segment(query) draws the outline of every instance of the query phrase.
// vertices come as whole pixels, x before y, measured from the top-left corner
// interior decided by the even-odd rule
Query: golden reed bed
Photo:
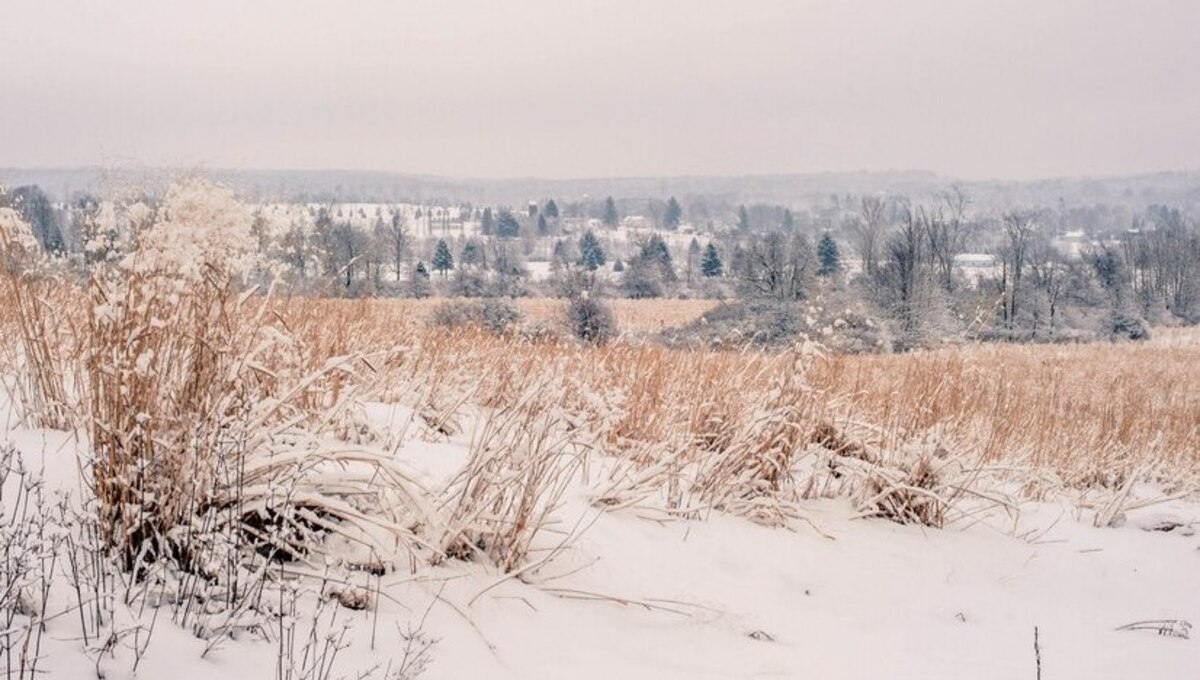
[[[936,350],[889,355],[817,356],[803,361],[804,379],[821,397],[826,417],[870,425],[884,444],[933,430],[962,451],[983,460],[1053,468],[1080,482],[1116,483],[1136,468],[1154,466],[1192,476],[1200,469],[1200,329],[1157,329],[1154,339],[1146,343],[1049,345],[968,344]],[[440,366],[438,374],[485,381],[513,371],[552,366],[599,393],[619,391],[630,407],[624,424],[642,440],[671,435],[670,430],[690,427],[682,417],[721,402],[752,401],[782,372],[797,370],[790,358],[756,352],[679,351],[652,345],[619,343],[598,349],[569,343],[536,343],[469,333],[441,334],[413,323],[413,302],[292,301],[288,317],[318,355],[385,349],[402,343],[421,349],[423,364]],[[703,302],[658,301],[618,301],[618,313],[637,320],[637,328],[652,328],[668,319],[677,324],[703,312]],[[555,302],[526,301],[532,319],[551,311]],[[654,431],[636,432],[654,422]]]
[[[832,420],[888,450],[913,437],[935,432],[941,442],[974,459],[1052,471],[1068,484],[1113,486],[1138,471],[1153,479],[1194,479],[1200,476],[1200,329],[1156,329],[1153,340],[1144,343],[1051,345],[972,344],[894,355],[815,356],[798,363],[793,356],[755,352],[681,351],[635,341],[590,348],[570,342],[536,342],[467,331],[448,333],[427,328],[424,319],[437,301],[293,299],[275,301],[276,310],[304,347],[310,366],[319,367],[329,356],[405,349],[405,360],[378,375],[376,397],[421,384],[431,399],[455,400],[459,391],[493,403],[503,398],[499,384],[549,371],[576,390],[619,397],[612,409],[621,414],[608,436],[646,445],[709,435],[703,431],[718,419],[745,420],[766,401],[773,380],[796,370],[818,397],[812,418]],[[616,300],[613,307],[624,330],[649,331],[693,320],[714,304],[710,301]],[[529,298],[518,302],[530,321],[553,323],[561,301]],[[75,295],[52,294],[54,315],[68,326]],[[11,309],[0,312],[9,359],[17,336]]]

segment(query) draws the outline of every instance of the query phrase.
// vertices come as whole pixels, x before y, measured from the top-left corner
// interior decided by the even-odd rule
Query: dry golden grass
[[[982,474],[1034,498],[1065,490],[1112,495],[1136,480],[1162,482],[1169,492],[1195,490],[1200,473],[1200,332],[1162,329],[1151,343],[1041,346],[971,345],[897,355],[843,356],[797,351],[778,353],[670,349],[650,344],[619,342],[597,348],[566,341],[500,337],[469,329],[441,330],[426,326],[423,316],[435,302],[294,299],[271,304],[271,313],[295,344],[297,374],[319,374],[331,359],[355,355],[366,358],[365,378],[328,377],[310,392],[310,413],[354,397],[410,405],[430,431],[452,435],[477,408],[502,413],[539,386],[545,396],[523,406],[522,414],[554,412],[545,432],[566,428],[573,451],[595,452],[618,464],[597,494],[597,503],[617,508],[646,501],[672,514],[719,508],[775,525],[795,515],[788,503],[806,495],[851,494],[865,513],[940,525],[958,495],[978,485]],[[702,309],[698,302],[685,312],[678,301],[629,302],[622,313],[646,327]],[[549,458],[532,460],[533,467],[498,473],[511,459],[485,466],[494,479],[511,479],[533,469],[539,478],[561,479]],[[493,426],[506,434],[491,450],[529,448],[510,422]],[[532,320],[553,318],[558,301],[524,301]],[[527,489],[504,502],[528,514]],[[464,477],[458,486],[493,494]],[[478,534],[475,525],[454,535]],[[60,309],[63,317],[85,317]]]
[[[356,353],[386,355],[369,397],[390,400],[419,391],[429,407],[452,414],[471,403],[497,407],[532,375],[555,370],[573,393],[609,404],[604,436],[608,445],[626,447],[702,441],[710,448],[725,446],[754,411],[763,409],[773,379],[800,371],[821,405],[805,418],[832,420],[878,448],[893,449],[901,442],[935,431],[942,445],[981,460],[1053,470],[1069,485],[1118,485],[1132,472],[1158,465],[1157,477],[1194,472],[1200,465],[1200,337],[1196,329],[1159,329],[1153,341],[1139,344],[1019,345],[974,345],[895,355],[818,356],[797,364],[792,356],[749,352],[684,351],[619,343],[605,347],[586,347],[567,342],[535,342],[471,332],[449,333],[426,328],[423,317],[436,301],[335,300],[294,298],[276,306],[278,314],[297,340],[308,370],[318,370],[329,358]],[[701,314],[708,301],[616,301],[616,312],[641,330]],[[560,302],[555,300],[520,301],[531,320],[553,319]],[[10,310],[5,327],[14,329]]]
[[[308,301],[289,306],[288,317],[308,346],[329,346],[341,352],[407,347],[399,370],[381,372],[376,397],[391,400],[399,384],[424,383],[445,402],[499,405],[531,377],[553,371],[568,389],[566,407],[601,432],[609,452],[626,452],[644,464],[692,461],[715,451],[756,450],[754,420],[781,408],[776,396],[781,378],[793,378],[805,386],[791,405],[799,414],[770,437],[783,437],[790,426],[811,430],[826,423],[881,461],[916,440],[980,465],[1001,465],[1025,471],[1032,494],[1057,486],[1113,489],[1135,476],[1151,480],[1192,483],[1200,467],[1200,333],[1194,330],[1165,330],[1151,343],[1042,346],[973,345],[897,355],[806,357],[745,352],[684,351],[620,343],[597,349],[564,342],[533,342],[484,334],[436,332],[408,322],[411,308],[387,303]],[[641,303],[643,318],[662,317],[673,301]]]
[[[1059,346],[981,345],[899,355],[832,357],[816,364],[810,376],[813,383],[835,394],[885,430],[913,432],[939,428],[960,445],[978,451],[984,459],[1028,462],[1033,465],[1074,466],[1108,484],[1118,483],[1133,467],[1157,461],[1169,467],[1194,468],[1200,461],[1200,344],[1194,344],[1197,333],[1172,332],[1172,340],[1193,339],[1192,343],[1102,344]]]

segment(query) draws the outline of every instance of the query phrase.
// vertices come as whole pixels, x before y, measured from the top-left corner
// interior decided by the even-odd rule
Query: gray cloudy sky
[[[460,176],[579,177],[680,174],[734,174],[920,168],[968,178],[1107,174],[1200,167],[1200,0],[397,0],[6,0],[0,13],[0,166],[138,163],[173,166],[378,169]]]

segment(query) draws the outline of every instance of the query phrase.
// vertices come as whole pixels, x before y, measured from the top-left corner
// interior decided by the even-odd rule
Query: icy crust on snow
[[[845,499],[804,502],[801,508],[811,523],[778,530],[717,513],[696,519],[665,521],[632,508],[608,513],[594,507],[595,486],[580,479],[570,488],[553,528],[538,545],[544,552],[576,527],[585,526],[578,539],[548,564],[522,578],[508,578],[482,563],[450,561],[420,570],[416,578],[401,570],[382,576],[378,610],[338,610],[351,629],[334,677],[353,677],[396,652],[395,630],[424,619],[424,633],[438,640],[425,678],[596,678],[995,678],[1036,677],[1033,629],[1038,627],[1043,677],[1070,680],[1113,678],[1192,679],[1200,672],[1200,635],[1185,639],[1145,628],[1117,630],[1125,625],[1150,620],[1200,622],[1200,538],[1185,529],[1200,524],[1200,503],[1179,500],[1132,512],[1118,528],[1094,528],[1090,514],[1064,504],[1025,503],[1017,520],[1001,512],[973,524],[936,530],[875,519],[850,519],[855,511]],[[275,646],[245,632],[205,653],[207,644],[161,615],[136,674],[128,640],[101,654],[85,654],[75,618],[64,614],[49,621],[41,665],[51,679],[102,676],[186,679],[275,677]],[[474,421],[449,437],[430,432],[406,407],[369,403],[364,410],[400,460],[433,488],[449,480],[467,462]],[[68,433],[14,428],[9,416],[0,443],[14,443],[31,469],[41,473],[48,489],[78,492],[77,437]],[[154,611],[119,610],[126,626],[148,625]],[[68,610],[66,595],[51,608]],[[0,414],[9,414],[8,401],[0,398]]]

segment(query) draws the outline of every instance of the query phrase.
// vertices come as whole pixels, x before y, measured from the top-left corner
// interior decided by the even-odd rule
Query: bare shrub
[[[830,309],[820,300],[801,302],[757,298],[720,304],[700,319],[663,333],[662,338],[669,346],[680,347],[700,346],[724,349],[753,348],[778,350],[808,341],[818,342],[834,351],[853,354],[890,351],[892,343],[886,327],[859,309],[846,308]]]
[[[583,342],[593,344],[603,344],[614,338],[617,333],[616,321],[611,309],[606,302],[595,296],[584,292],[570,298],[565,313],[565,322],[573,337]]]
[[[32,680],[40,675],[41,647],[48,615],[46,611],[59,553],[63,540],[63,533],[52,518],[44,498],[41,481],[26,468],[20,455],[11,445],[0,446],[0,656],[4,660],[8,675],[19,680]]]
[[[800,303],[761,299],[720,304],[708,312],[701,319],[664,333],[664,338],[670,346],[686,346],[695,345],[718,348],[736,348],[746,346],[773,348],[787,347],[803,339],[801,335],[804,329],[803,309]]]
[[[1140,341],[1148,340],[1151,336],[1149,326],[1141,316],[1131,313],[1122,311],[1114,314],[1111,321],[1111,328],[1110,333],[1112,338]]]
[[[501,299],[493,298],[487,298],[478,300],[456,300],[439,303],[430,313],[429,323],[435,327],[451,330],[469,326],[475,326],[496,334],[509,333],[520,321],[523,316],[517,307]]]

